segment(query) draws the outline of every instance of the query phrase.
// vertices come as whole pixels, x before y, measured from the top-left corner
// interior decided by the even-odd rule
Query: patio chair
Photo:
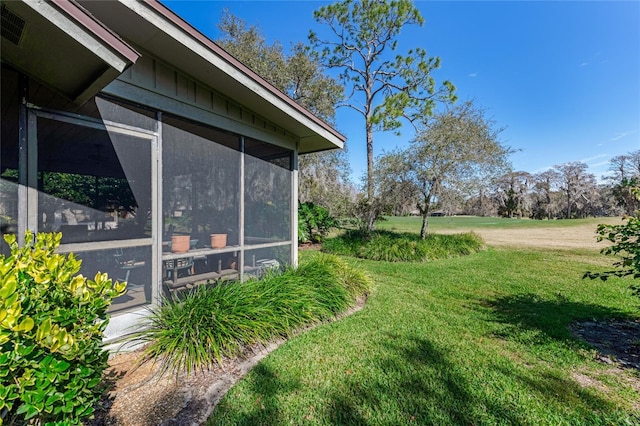
[[[139,268],[145,265],[145,261],[136,259],[132,256],[126,256],[122,249],[117,249],[114,255],[114,259],[117,267],[121,270],[125,271],[125,275],[123,281],[127,282],[127,287],[131,287],[142,286],[142,284],[133,284],[130,280],[131,271],[135,269]]]
[[[182,258],[162,261],[164,262],[165,277],[163,278],[166,280],[177,281],[178,278],[182,276],[190,276],[194,274],[194,257],[186,257]]]

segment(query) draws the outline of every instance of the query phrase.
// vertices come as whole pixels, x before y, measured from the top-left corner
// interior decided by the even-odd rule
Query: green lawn
[[[594,281],[580,279],[585,270],[607,267],[611,260],[589,250],[512,250],[490,248],[474,255],[425,263],[387,263],[344,258],[367,271],[376,283],[364,309],[344,319],[317,327],[289,341],[262,361],[227,394],[210,419],[209,425],[347,424],[364,425],[613,425],[640,424],[639,371],[619,370],[596,361],[592,348],[572,337],[566,326],[581,319],[639,318],[638,301],[629,291],[630,280]],[[450,218],[433,218],[433,229],[446,223]],[[409,218],[395,218],[386,224],[396,226]],[[476,224],[500,219],[467,218]]]
[[[522,228],[550,228],[571,227],[585,225],[593,225],[594,233],[598,223],[603,223],[620,224],[620,218],[599,218],[548,220],[538,220],[509,218],[466,216],[447,216],[445,217],[429,217],[429,231],[436,232],[440,230],[458,230],[461,232],[475,229]],[[376,228],[394,230],[400,232],[414,232],[419,233],[422,217],[408,216],[406,217],[387,217],[376,225]]]

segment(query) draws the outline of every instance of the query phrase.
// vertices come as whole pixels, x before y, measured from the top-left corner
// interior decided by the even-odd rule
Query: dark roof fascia
[[[105,44],[124,58],[131,64],[136,62],[141,55],[132,47],[125,42],[116,34],[94,17],[74,0],[51,0],[51,3],[55,5],[58,9],[64,12],[78,24],[84,28]]]

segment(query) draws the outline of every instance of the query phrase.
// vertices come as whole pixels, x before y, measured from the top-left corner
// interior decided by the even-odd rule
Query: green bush
[[[82,420],[93,415],[93,407],[101,393],[97,386],[106,367],[108,353],[102,349],[103,332],[107,324],[107,311],[112,299],[124,293],[126,283],[113,284],[106,274],[98,273],[92,281],[78,274],[81,262],[72,255],[53,254],[61,239],[61,234],[38,234],[34,242],[33,233],[27,232],[24,246],[20,249],[13,234],[4,237],[11,249],[11,257],[0,256],[0,424],[80,425]]]
[[[288,336],[294,331],[318,321],[328,320],[353,305],[357,298],[370,290],[370,280],[361,272],[355,270],[336,257],[320,254],[297,268],[289,268],[281,272],[271,271],[261,278],[211,287],[201,286],[189,291],[179,298],[165,299],[161,305],[151,308],[144,329],[133,337],[136,341],[147,343],[141,362],[152,360],[161,362],[161,369],[176,374],[203,369],[221,361],[225,357],[239,356],[245,347],[257,343],[264,344],[275,338]]]
[[[618,225],[613,225],[599,224],[596,231],[598,235],[597,239],[599,242],[605,240],[611,242],[612,244],[602,249],[601,253],[608,255],[618,256],[618,260],[613,265],[618,269],[602,272],[593,272],[589,271],[584,274],[583,279],[588,277],[592,279],[599,278],[604,281],[611,277],[622,277],[631,276],[636,279],[640,279],[640,210],[636,210],[633,215],[627,215],[622,218],[625,223]],[[636,186],[632,186],[627,190],[634,196],[636,200],[640,201],[640,187]],[[640,296],[640,284],[631,285],[632,289],[637,296]],[[630,185],[635,184],[634,180]]]
[[[334,254],[352,256],[372,260],[394,262],[419,261],[427,261],[465,255],[481,250],[484,244],[481,238],[476,234],[470,233],[446,235],[440,234],[428,234],[425,240],[420,239],[419,235],[411,233],[399,233],[383,230],[377,230],[370,233],[357,230],[350,230],[334,238],[327,239],[323,245],[323,251]]]
[[[332,217],[327,209],[311,202],[300,203],[298,210],[298,241],[302,243],[309,243],[307,242],[317,243],[322,242],[326,237],[331,229],[338,226],[338,221]]]

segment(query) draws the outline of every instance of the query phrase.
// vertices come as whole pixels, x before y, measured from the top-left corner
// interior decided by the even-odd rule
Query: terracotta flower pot
[[[214,248],[222,248],[226,246],[227,242],[227,234],[211,234],[211,247]]]
[[[190,249],[190,235],[173,235],[171,241],[171,252],[181,253],[186,252]]]

